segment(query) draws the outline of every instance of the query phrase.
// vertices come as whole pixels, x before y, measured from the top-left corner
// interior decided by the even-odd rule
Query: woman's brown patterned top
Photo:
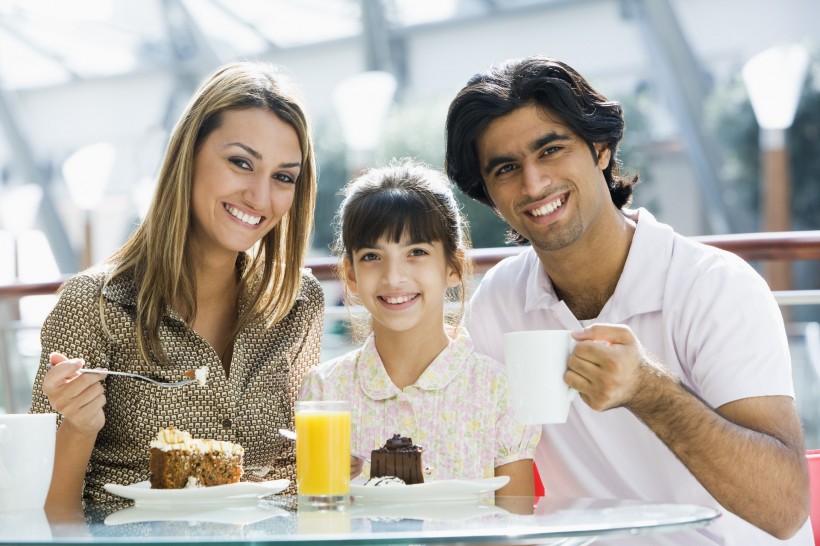
[[[179,381],[185,370],[208,365],[209,373],[206,386],[194,384],[180,388],[167,388],[124,377],[108,376],[104,381],[107,402],[104,408],[106,422],[98,437],[86,474],[84,502],[107,502],[116,500],[102,488],[105,483],[133,484],[149,478],[148,455],[149,444],[160,428],[173,425],[198,437],[237,442],[245,448],[245,480],[290,479],[295,485],[295,458],[293,442],[278,435],[278,428],[293,428],[293,408],[305,373],[319,362],[323,323],[324,300],[321,286],[309,271],[305,271],[299,297],[289,314],[271,328],[254,323],[238,335],[234,345],[229,378],[225,373],[219,357],[210,345],[173,311],[168,312],[161,323],[160,336],[171,363],[170,367],[160,368],[157,364],[143,362],[138,355],[134,323],[136,287],[132,279],[124,275],[111,282],[104,292],[104,313],[111,337],[106,336],[101,324],[98,303],[105,272],[99,270],[79,274],[66,282],[55,307],[44,323],[41,333],[42,353],[40,367],[34,382],[32,412],[53,412],[41,389],[50,353],[59,352],[71,358],[82,357],[88,366],[161,377],[169,381]]]

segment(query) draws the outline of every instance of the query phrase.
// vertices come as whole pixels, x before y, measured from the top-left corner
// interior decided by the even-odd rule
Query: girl
[[[498,495],[533,495],[532,457],[541,432],[535,427],[522,427],[515,422],[513,408],[508,404],[506,378],[500,364],[476,352],[465,329],[446,325],[445,314],[446,295],[458,287],[463,306],[465,280],[470,273],[466,250],[465,226],[447,179],[441,173],[405,159],[367,172],[347,185],[340,210],[337,249],[340,255],[340,274],[348,304],[361,303],[371,316],[372,331],[361,348],[323,364],[308,375],[300,396],[308,400],[350,400],[352,407],[352,452],[365,453],[382,446],[395,433],[410,437],[424,449],[425,480],[472,479],[508,475],[511,479]]]
[[[70,278],[42,329],[42,357],[34,388],[32,412],[60,412],[55,465],[46,509],[81,508],[80,501],[112,500],[103,489],[104,483],[131,484],[148,479],[148,446],[158,430],[171,424],[196,436],[236,442],[245,448],[245,479],[295,478],[293,448],[274,431],[292,426],[294,402],[305,371],[318,363],[325,302],[318,281],[302,268],[312,226],[316,187],[313,149],[306,114],[295,88],[268,64],[246,62],[227,65],[216,71],[199,87],[171,134],[151,208],[145,220],[119,251],[98,267]],[[208,366],[207,385],[168,389],[126,378],[77,373],[85,365],[180,380],[185,370]]]

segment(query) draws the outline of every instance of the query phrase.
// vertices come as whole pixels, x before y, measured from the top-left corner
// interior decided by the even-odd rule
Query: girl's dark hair
[[[352,265],[354,253],[361,248],[372,247],[382,238],[394,243],[400,242],[405,235],[413,242],[438,242],[442,244],[447,262],[461,277],[461,286],[457,299],[464,303],[467,281],[472,273],[472,263],[465,254],[470,244],[466,221],[463,217],[449,181],[443,173],[407,158],[392,161],[386,166],[368,170],[347,184],[343,191],[344,198],[337,215],[337,237],[334,250],[340,259],[339,277],[346,288],[342,264],[346,258]],[[345,288],[345,300],[350,303],[355,297]]]
[[[619,210],[630,203],[634,185],[638,182],[638,176],[629,177],[621,176],[617,148],[624,131],[624,120],[622,108],[617,102],[610,101],[591,87],[587,81],[571,67],[562,62],[545,57],[535,56],[519,60],[506,61],[472,77],[451,103],[446,122],[446,144],[445,167],[448,175],[465,194],[491,207],[495,208],[486,190],[478,159],[476,141],[491,122],[520,108],[534,104],[560,119],[574,132],[588,144],[593,157],[597,161],[594,143],[605,143],[611,151],[610,162],[603,172],[613,202]],[[518,242],[527,242],[521,235],[515,234]]]

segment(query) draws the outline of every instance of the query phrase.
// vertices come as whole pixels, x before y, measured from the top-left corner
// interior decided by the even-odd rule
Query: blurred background
[[[413,156],[441,169],[443,165],[444,120],[449,102],[472,74],[507,58],[543,53],[571,64],[602,93],[624,104],[628,125],[620,156],[626,168],[642,176],[634,200],[685,235],[698,236],[820,229],[820,34],[820,2],[809,0],[295,0],[0,0],[0,411],[26,411],[39,352],[38,327],[54,302],[54,282],[105,258],[121,245],[146,211],[168,133],[197,84],[218,65],[238,59],[261,59],[279,65],[302,86],[313,121],[320,175],[312,258],[328,257],[341,185],[362,169],[397,156]],[[809,447],[820,447],[818,389],[820,360],[820,268],[814,259],[767,265],[754,262],[777,292],[803,294],[803,298],[782,299],[793,340],[794,371]],[[504,225],[483,207],[464,198],[475,247],[494,248],[504,246]],[[328,326],[323,356],[327,358],[350,348],[335,284],[327,280]]]

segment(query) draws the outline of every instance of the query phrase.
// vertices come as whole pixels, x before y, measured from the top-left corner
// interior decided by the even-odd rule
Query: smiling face
[[[592,154],[588,144],[557,118],[535,105],[527,105],[492,121],[477,140],[478,159],[487,191],[496,209],[514,230],[529,240],[536,249],[543,251],[559,250],[572,244],[597,225],[599,219],[608,211],[615,211],[602,171],[609,164],[610,152],[605,144],[595,144],[596,157]]]
[[[344,259],[345,277],[349,291],[357,295],[372,317],[374,330],[377,336],[397,332],[415,332],[423,335],[428,332],[435,332],[442,329],[446,289],[460,284],[460,276],[447,262],[442,242],[422,243],[413,243],[405,234],[399,242],[391,242],[386,238],[382,238],[371,247],[360,248],[352,253],[352,262]]]
[[[293,127],[268,110],[252,108],[240,110],[229,110],[222,114],[221,124],[208,135],[196,152],[193,171],[191,240],[197,252],[204,254],[224,254],[226,259],[235,260],[237,254],[250,248],[272,229],[290,209],[294,199],[296,182],[301,169],[302,158],[299,138]]]

